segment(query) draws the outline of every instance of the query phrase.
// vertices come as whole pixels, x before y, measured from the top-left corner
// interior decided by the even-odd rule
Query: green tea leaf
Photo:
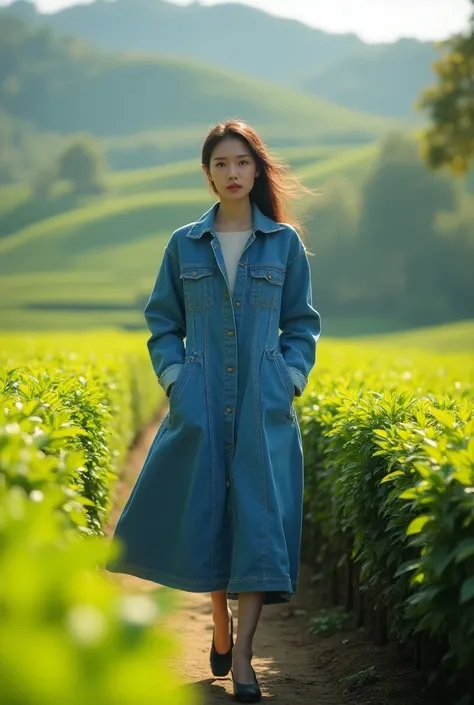
[[[460,593],[460,603],[463,604],[474,598],[474,577],[471,577],[463,582]]]
[[[460,543],[456,550],[456,557],[455,562],[459,563],[473,556],[474,556],[474,539],[466,539]]]
[[[407,532],[407,536],[414,535],[420,533],[423,529],[426,524],[433,518],[428,515],[422,515],[412,520],[408,527]]]

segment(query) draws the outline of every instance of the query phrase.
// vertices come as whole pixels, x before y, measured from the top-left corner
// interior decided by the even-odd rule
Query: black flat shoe
[[[240,684],[235,681],[233,671],[231,671],[234,691],[234,698],[237,702],[244,703],[256,703],[260,701],[262,696],[259,684],[253,667],[252,669],[255,681],[253,684]]]
[[[212,674],[217,677],[223,677],[227,676],[232,666],[232,652],[234,644],[233,635],[233,619],[231,616],[231,625],[230,636],[231,646],[228,652],[224,654],[219,654],[216,649],[214,641],[215,629],[213,633],[213,638],[210,656],[210,663]]]

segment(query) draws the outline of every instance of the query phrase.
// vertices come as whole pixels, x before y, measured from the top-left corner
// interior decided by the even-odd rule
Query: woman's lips
[[[241,187],[240,185],[234,184],[227,187],[227,190],[235,191],[240,189]]]

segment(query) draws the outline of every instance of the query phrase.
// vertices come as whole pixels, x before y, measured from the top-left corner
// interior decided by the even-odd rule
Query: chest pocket
[[[181,268],[180,277],[183,282],[183,289],[186,309],[190,311],[201,311],[214,305],[215,301],[214,296],[214,278],[215,268],[208,265],[195,265]]]
[[[260,266],[250,266],[251,285],[250,292],[250,302],[253,306],[261,308],[276,308],[281,299],[281,294],[285,276],[284,271],[276,267],[260,265]]]

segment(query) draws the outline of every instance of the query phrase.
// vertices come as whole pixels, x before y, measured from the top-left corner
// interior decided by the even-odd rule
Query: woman
[[[214,630],[210,659],[213,675],[224,677],[231,669],[236,701],[257,702],[262,695],[251,663],[253,639],[263,605],[287,602],[297,589],[302,517],[303,467],[301,436],[292,402],[304,389],[315,360],[316,343],[320,333],[320,317],[312,306],[309,264],[305,247],[287,215],[286,206],[290,190],[285,180],[285,169],[271,157],[261,139],[251,127],[237,120],[214,126],[202,149],[202,168],[218,202],[196,222],[177,229],[168,242],[152,294],[144,311],[151,334],[147,344],[157,378],[169,397],[169,409],[155,437],[142,470],[119,519],[115,533],[123,542],[124,553],[109,570],[128,573],[180,590],[212,593]],[[238,599],[238,635],[234,646],[232,614],[226,599]]]

